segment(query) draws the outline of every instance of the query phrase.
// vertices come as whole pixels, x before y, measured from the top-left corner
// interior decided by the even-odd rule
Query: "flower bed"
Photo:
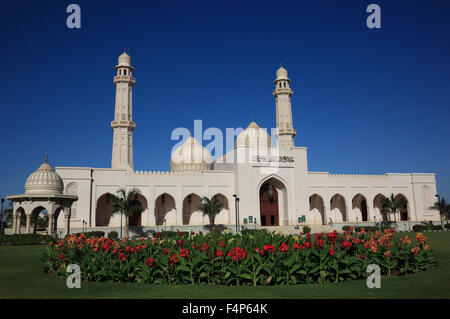
[[[272,285],[335,282],[365,278],[368,274],[366,270],[369,264],[378,264],[383,274],[400,275],[427,270],[435,264],[426,237],[419,233],[413,241],[407,236],[400,236],[390,229],[382,233],[376,232],[366,233],[363,228],[361,232],[346,231],[342,233],[335,232],[321,234],[283,235],[261,231],[250,234],[239,235],[213,233],[203,234],[190,234],[180,233],[173,239],[163,239],[157,234],[151,239],[113,241],[107,238],[86,237],[73,235],[50,245],[44,256],[45,268],[47,273],[66,276],[66,267],[70,264],[80,265],[82,280],[183,284],[197,284],[204,283],[220,285]]]

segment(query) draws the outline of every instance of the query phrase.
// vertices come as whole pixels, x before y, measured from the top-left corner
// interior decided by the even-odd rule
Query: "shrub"
[[[311,228],[308,226],[304,226],[303,229],[303,233],[307,234],[305,233],[311,233]]]
[[[414,225],[412,229],[413,229],[414,232],[418,232],[423,231],[424,227],[425,226],[417,224],[415,225]]]
[[[92,237],[104,237],[105,233],[106,232],[100,231],[90,231],[92,232],[87,232],[83,233],[85,237],[87,238]],[[75,233],[76,236],[80,236],[82,233]],[[66,237],[69,235],[64,236]]]
[[[116,231],[112,231],[108,233],[108,238],[112,240],[117,240],[118,238],[119,237],[117,232]]]
[[[47,235],[31,234],[14,234],[10,235],[0,235],[0,243],[2,244],[19,245],[30,245],[47,244],[55,241],[55,239],[51,236]]]
[[[450,224],[448,223],[444,225],[445,230],[446,229],[450,229]]]
[[[78,236],[74,234],[49,246],[43,257],[45,272],[59,276],[67,276],[66,266],[70,264],[80,265],[82,280],[99,281],[138,282],[158,284],[197,284],[232,285],[271,285],[306,284],[343,281],[366,278],[368,274],[366,270],[368,265],[375,263],[380,265],[382,274],[396,274],[400,275],[427,270],[435,265],[431,250],[426,237],[419,233],[414,241],[390,229],[382,233],[377,232],[367,233],[350,232],[342,233],[334,232],[326,234],[286,235],[261,231],[237,234],[189,234],[178,232],[175,237],[170,239],[157,236],[149,240],[143,239],[139,241],[115,241],[105,238],[87,238],[83,235]]]

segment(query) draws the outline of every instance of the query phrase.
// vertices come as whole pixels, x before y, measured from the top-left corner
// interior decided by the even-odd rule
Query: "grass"
[[[438,265],[437,269],[421,273],[395,277],[382,277],[380,289],[368,289],[364,280],[353,281],[336,284],[332,283],[326,284],[263,287],[235,287],[200,285],[190,286],[179,286],[118,283],[82,282],[81,289],[70,289],[66,287],[65,279],[48,276],[43,273],[42,265],[39,259],[46,248],[42,246],[0,246],[0,297],[5,298],[148,298],[249,298],[253,299],[264,298],[280,298],[284,299],[299,298],[444,298],[450,298],[450,232],[424,233],[429,237]]]

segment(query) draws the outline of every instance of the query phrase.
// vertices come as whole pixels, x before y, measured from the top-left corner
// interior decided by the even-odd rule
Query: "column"
[[[328,225],[329,223],[328,211],[326,205],[324,205],[323,208],[324,217],[323,215],[324,221],[324,225]]]
[[[31,219],[31,214],[26,214],[26,233],[29,234],[31,233],[30,229]]]
[[[13,216],[13,223],[12,230],[13,234],[16,234],[17,232],[17,225],[16,227],[17,220],[17,216],[15,213]]]
[[[69,235],[70,231],[70,219],[71,207],[67,207],[64,209],[64,213],[65,229],[65,234],[68,235]]]
[[[48,227],[47,231],[48,235],[52,236],[53,224],[53,214],[50,214],[49,212],[48,217]]]

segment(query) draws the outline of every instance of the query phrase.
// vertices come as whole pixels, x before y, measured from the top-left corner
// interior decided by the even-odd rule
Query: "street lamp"
[[[235,207],[236,223],[236,233],[238,233],[239,229],[239,196],[238,198],[237,194],[233,194],[233,196],[235,199]]]

